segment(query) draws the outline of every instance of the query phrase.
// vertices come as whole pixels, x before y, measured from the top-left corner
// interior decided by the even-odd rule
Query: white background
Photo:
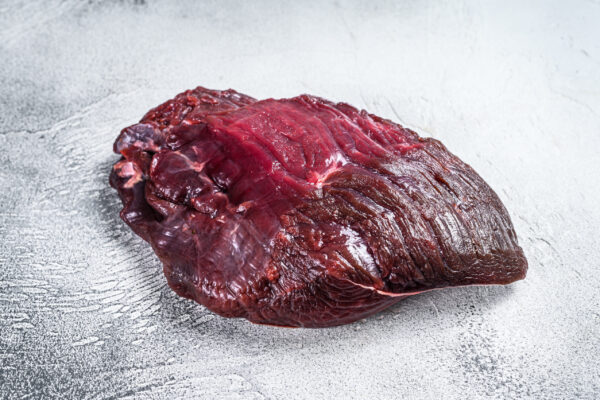
[[[598,398],[600,389],[600,287],[599,262],[600,188],[600,1],[518,1],[260,2],[0,1],[0,398],[176,398],[281,399]],[[473,166],[499,194],[509,211],[530,265],[527,279],[506,287],[457,288],[415,296],[370,319],[344,327],[316,330],[271,328],[220,317],[170,291],[150,247],[134,235],[119,219],[120,202],[106,181],[115,157],[110,148],[120,129],[137,121],[148,109],[196,84],[217,89],[233,88],[257,98],[294,96],[305,92],[364,108],[443,141],[449,149]]]

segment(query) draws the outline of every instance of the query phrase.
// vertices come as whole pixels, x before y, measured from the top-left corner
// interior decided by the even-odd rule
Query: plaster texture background
[[[67,398],[92,399],[401,399],[477,398],[552,399],[600,397],[600,22],[600,1],[351,1],[261,2],[211,1],[5,1],[0,1],[0,397],[10,399]],[[506,204],[530,264],[528,279],[505,287],[458,288],[415,296],[369,319],[351,325],[319,330],[273,328],[219,317],[171,292],[151,249],[119,220],[120,200],[108,184],[108,173],[116,158],[111,146],[120,129],[137,121],[150,108],[197,84],[216,89],[233,88],[257,98],[294,96],[305,92],[364,108],[440,140],[482,175]]]

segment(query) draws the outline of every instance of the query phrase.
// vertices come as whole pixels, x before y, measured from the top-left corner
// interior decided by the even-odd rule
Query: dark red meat
[[[449,152],[438,140],[424,139],[397,124],[346,105],[307,95],[289,99],[259,101],[231,90],[219,91],[198,88],[181,94],[147,113],[139,123],[122,130],[113,149],[123,157],[113,167],[110,180],[123,201],[122,219],[140,236],[150,243],[163,263],[169,285],[180,295],[194,300],[225,317],[244,317],[253,322],[289,326],[321,327],[349,323],[380,311],[404,297],[436,288],[477,284],[506,284],[524,278],[528,267],[508,214],[498,197],[474,170]]]

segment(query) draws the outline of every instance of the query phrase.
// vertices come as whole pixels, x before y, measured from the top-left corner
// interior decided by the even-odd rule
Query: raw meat
[[[138,124],[123,129],[113,148],[122,157],[114,166],[109,180],[123,201],[122,219],[153,247],[163,264],[168,283],[179,295],[195,300],[222,316],[247,318],[252,322],[285,326],[323,327],[349,323],[377,312],[407,296],[438,288],[477,284],[507,284],[526,277],[527,263],[507,212],[497,196],[473,169],[450,153],[438,140],[420,138],[415,132],[351,106],[305,95],[289,99],[259,101],[231,90],[217,91],[200,87],[181,94],[147,113]]]

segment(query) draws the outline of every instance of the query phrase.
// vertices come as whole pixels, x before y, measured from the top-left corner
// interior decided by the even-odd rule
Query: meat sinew
[[[122,157],[114,166],[109,180],[125,204],[120,217],[140,236],[151,244],[163,264],[169,285],[180,295],[198,302],[224,317],[244,317],[253,322],[286,326],[322,327],[349,323],[376,313],[405,297],[436,288],[477,284],[507,284],[525,277],[527,265],[508,214],[498,197],[474,170],[451,153],[437,140],[420,138],[414,131],[345,104],[305,95],[289,99],[259,101],[231,90],[219,91],[200,87],[183,93],[147,113],[138,124],[123,129],[113,148]]]

